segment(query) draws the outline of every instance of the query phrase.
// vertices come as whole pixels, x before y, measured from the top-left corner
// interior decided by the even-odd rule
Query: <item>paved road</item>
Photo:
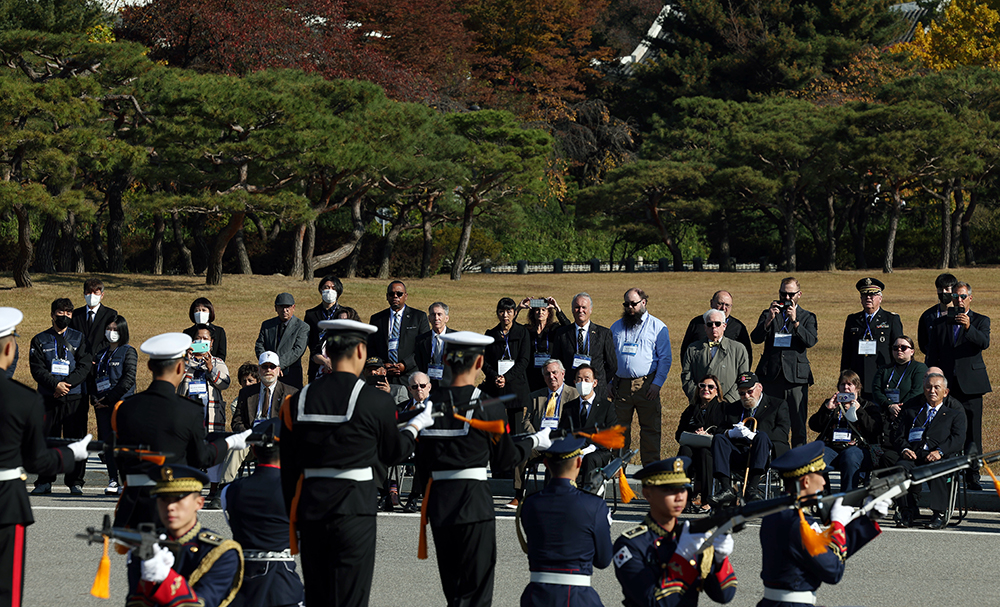
[[[995,589],[995,563],[1000,562],[1000,516],[992,513],[974,513],[958,527],[944,531],[890,529],[850,560],[844,581],[839,586],[824,586],[818,595],[822,604],[896,607],[900,605],[1000,605],[1000,598]],[[100,554],[100,547],[72,538],[86,526],[99,525],[103,515],[112,511],[113,501],[100,495],[98,488],[87,488],[85,496],[73,499],[59,486],[53,496],[31,498],[37,523],[28,530],[28,563],[24,604],[29,607],[121,605],[125,591],[124,556],[112,554],[112,602],[97,600],[88,594]],[[444,605],[432,549],[428,561],[416,560],[419,516],[394,513],[378,517],[378,554],[371,603],[373,607],[405,605]],[[528,579],[527,562],[517,543],[512,513],[500,507],[506,499],[497,499],[498,568],[494,603],[499,606],[515,605]],[[733,559],[740,586],[733,606],[754,606],[763,592],[758,573],[760,564],[759,527],[751,526],[736,536],[736,550]],[[607,606],[620,604],[622,596],[611,568],[595,572],[594,585]],[[612,530],[615,537],[641,519],[645,502],[638,500],[618,511]],[[219,511],[202,512],[203,524],[228,536],[228,527]]]

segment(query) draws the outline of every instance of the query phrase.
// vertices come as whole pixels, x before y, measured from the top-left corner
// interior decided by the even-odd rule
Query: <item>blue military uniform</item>
[[[761,575],[765,588],[765,597],[758,603],[758,607],[790,607],[815,604],[815,593],[822,583],[834,584],[839,583],[844,573],[846,559],[881,532],[878,524],[866,516],[856,518],[845,527],[840,522],[833,522],[830,527],[826,550],[816,556],[809,553],[803,542],[798,511],[793,509],[770,515],[763,519],[760,534],[762,549],[762,568]],[[772,462],[772,466],[786,479],[796,479],[812,472],[818,473],[825,469],[823,442],[815,441],[791,450]],[[818,522],[810,516],[805,519],[815,530],[820,531]]]
[[[614,543],[614,556],[615,572],[625,596],[624,607],[656,606],[663,607],[696,606],[702,591],[715,602],[727,603],[735,597],[737,581],[728,556],[716,563],[713,547],[708,547],[695,560],[695,566],[675,552],[682,532],[681,524],[675,524],[673,530],[668,530],[656,523],[648,513],[643,523],[623,533]],[[687,457],[676,457],[650,464],[634,475],[646,485],[673,485],[690,486],[685,470],[690,463]]]
[[[520,607],[547,607],[553,605],[564,605],[568,607],[598,607],[602,605],[600,598],[590,584],[593,567],[606,568],[612,561],[612,545],[610,537],[610,514],[604,499],[574,487],[569,479],[553,478],[543,490],[525,499],[519,513],[527,540],[527,551],[532,580],[521,594]],[[577,437],[557,441],[544,453],[545,457],[565,460],[578,458],[586,441]]]

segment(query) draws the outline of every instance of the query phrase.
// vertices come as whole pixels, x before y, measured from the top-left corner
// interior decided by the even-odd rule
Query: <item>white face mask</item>
[[[196,311],[193,315],[195,324],[208,324],[209,322],[210,313],[206,311]]]
[[[337,291],[333,289],[324,289],[321,293],[323,303],[334,304],[337,302]]]
[[[106,330],[105,335],[109,342],[115,343],[119,341],[119,333],[116,331]]]
[[[591,382],[585,382],[581,381],[576,383],[575,386],[578,392],[582,396],[588,396],[592,392],[594,384]]]
[[[89,293],[85,295],[86,306],[93,307],[100,303],[102,296],[98,293]]]

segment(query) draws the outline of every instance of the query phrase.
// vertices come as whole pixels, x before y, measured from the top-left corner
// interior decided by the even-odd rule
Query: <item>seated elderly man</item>
[[[761,498],[757,485],[766,470],[772,455],[780,456],[789,449],[790,420],[787,404],[784,400],[764,395],[761,383],[753,372],[745,372],[736,379],[740,402],[725,404],[724,421],[718,428],[719,432],[713,437],[712,448],[714,476],[719,482],[721,490],[712,498],[715,503],[723,506],[735,502],[737,498],[731,484],[731,471],[734,463],[746,462],[748,473],[744,496],[748,502]]]
[[[703,315],[705,338],[691,344],[683,354],[681,379],[683,389],[690,402],[694,403],[698,396],[697,382],[708,374],[718,378],[723,400],[734,403],[737,399],[736,378],[742,373],[749,370],[749,359],[746,349],[741,343],[724,336],[727,320],[724,312],[712,308]]]
[[[960,404],[954,405],[946,401],[949,392],[947,379],[940,373],[929,372],[924,381],[924,394],[907,401],[900,412],[894,440],[900,458],[897,464],[908,471],[919,465],[930,463],[958,454],[964,448],[966,428],[966,416]],[[930,529],[942,529],[946,522],[944,515],[948,507],[949,493],[948,478],[944,477],[926,482],[930,492],[930,505],[933,515],[926,527]],[[906,495],[897,499],[895,519],[898,527],[911,527],[918,512],[917,499],[921,490],[921,484],[913,484]]]

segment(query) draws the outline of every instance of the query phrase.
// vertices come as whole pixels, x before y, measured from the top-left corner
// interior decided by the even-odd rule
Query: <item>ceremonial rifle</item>
[[[514,400],[517,395],[511,394],[493,398],[479,398],[471,400],[460,407],[455,407],[453,394],[448,392],[448,402],[432,401],[427,405],[432,408],[432,417],[453,417],[462,421],[470,421],[457,413],[457,409],[483,409],[498,404],[506,403]],[[411,420],[422,412],[422,409],[418,409],[397,414],[397,427],[402,428]],[[475,421],[483,423],[484,419]]]
[[[114,457],[132,458],[160,465],[164,464],[167,458],[173,457],[172,453],[150,451],[149,445],[118,445],[111,441],[104,441],[96,440],[88,443],[86,448],[88,452],[111,452]],[[47,447],[65,447],[82,439],[48,437],[45,439]]]
[[[154,546],[158,545],[171,551],[176,559],[179,554],[182,546],[179,542],[167,540],[166,536],[156,534],[154,525],[150,523],[141,523],[136,530],[116,527],[112,527],[110,515],[104,515],[102,528],[87,527],[85,533],[76,534],[77,538],[87,540],[88,545],[95,543],[103,543],[103,554],[90,593],[97,598],[109,599],[110,595],[110,560],[108,556],[108,548],[110,541],[133,550],[137,558],[144,560],[154,557],[155,551]]]
[[[638,453],[638,449],[633,449],[625,454],[612,460],[609,464],[602,468],[596,469],[590,472],[589,476],[584,482],[580,488],[585,491],[593,493],[608,480],[616,479],[625,463],[629,461]]]

